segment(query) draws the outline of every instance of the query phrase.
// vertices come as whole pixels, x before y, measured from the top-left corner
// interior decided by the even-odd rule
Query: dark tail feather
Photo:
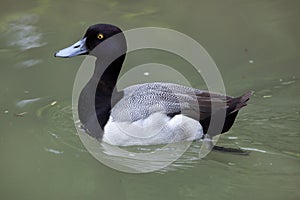
[[[237,116],[239,110],[243,107],[247,105],[247,102],[252,94],[255,93],[252,91],[250,91],[239,97],[233,98],[232,97],[228,99],[226,104],[228,106],[226,110],[226,116],[222,131],[221,134],[227,132],[232,126]],[[210,123],[211,117],[207,117],[206,119],[200,120],[200,122],[203,128],[203,132],[206,134],[207,134]],[[211,137],[216,135],[220,133],[209,133]],[[218,115],[218,113],[214,114],[217,115]]]
[[[252,91],[250,91],[239,97],[234,98],[230,100],[229,101],[229,108],[228,106],[226,117],[223,128],[222,133],[227,132],[232,126],[235,120],[239,110],[243,107],[246,106],[248,101],[250,97],[254,92]]]
[[[252,95],[254,92],[252,91],[250,91],[241,96],[236,98],[231,99],[229,102],[229,114],[235,113],[235,112],[239,111],[242,107],[246,106],[249,99]]]

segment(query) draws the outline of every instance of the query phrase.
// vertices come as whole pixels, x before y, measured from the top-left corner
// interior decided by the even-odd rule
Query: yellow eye
[[[102,34],[98,34],[97,38],[99,39],[103,39],[104,37],[104,35]]]

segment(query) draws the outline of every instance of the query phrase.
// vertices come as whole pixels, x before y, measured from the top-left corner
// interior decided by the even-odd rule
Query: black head
[[[84,55],[88,54],[97,46],[104,41],[113,36],[122,32],[121,29],[113,25],[107,24],[96,24],[91,26],[87,29],[87,30],[83,38],[77,42],[70,46],[55,53],[56,58],[57,57],[73,57],[79,55]],[[124,39],[124,43],[126,43],[125,38]],[[122,39],[124,37],[122,33]]]
[[[112,36],[122,32],[119,28],[113,25],[107,24],[97,24],[89,27],[85,34],[83,38],[86,38],[86,46],[89,51],[93,50],[96,46],[108,38]]]

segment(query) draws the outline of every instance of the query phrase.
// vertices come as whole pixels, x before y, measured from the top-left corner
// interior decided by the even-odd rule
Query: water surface
[[[299,1],[260,1],[192,1],[184,2],[176,0],[158,1],[106,1],[90,0],[57,2],[37,0],[26,0],[21,3],[12,1],[1,2],[0,27],[1,66],[0,81],[0,159],[0,195],[1,199],[170,199],[279,199],[295,200],[300,198],[299,188],[300,184],[300,126],[299,122],[300,102],[299,66],[300,58],[300,23]],[[231,131],[220,138],[217,145],[246,148],[251,152],[248,156],[211,152],[205,159],[177,161],[171,168],[152,173],[136,175],[119,172],[105,166],[93,158],[84,148],[77,134],[72,120],[71,103],[73,82],[83,57],[68,59],[59,59],[52,57],[55,51],[79,39],[90,24],[103,22],[115,24],[125,29],[147,26],[156,26],[175,29],[192,37],[205,47],[215,61],[223,77],[227,92],[231,95],[239,95],[249,90],[254,90],[255,94],[247,107],[241,111],[236,122]],[[138,64],[146,63],[153,58],[164,64],[173,66],[188,78],[194,87],[204,88],[203,82],[179,59],[172,59],[166,54],[162,55],[149,51],[149,57],[141,56],[138,52],[127,59],[122,74]],[[190,151],[185,156],[189,159],[194,152]]]

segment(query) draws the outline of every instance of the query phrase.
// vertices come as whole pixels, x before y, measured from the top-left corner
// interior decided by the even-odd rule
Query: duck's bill
[[[54,56],[57,57],[67,58],[76,56],[81,55],[83,55],[88,54],[88,50],[86,46],[86,38],[84,38],[80,40],[72,45],[68,47],[58,51],[59,52],[56,52]]]

